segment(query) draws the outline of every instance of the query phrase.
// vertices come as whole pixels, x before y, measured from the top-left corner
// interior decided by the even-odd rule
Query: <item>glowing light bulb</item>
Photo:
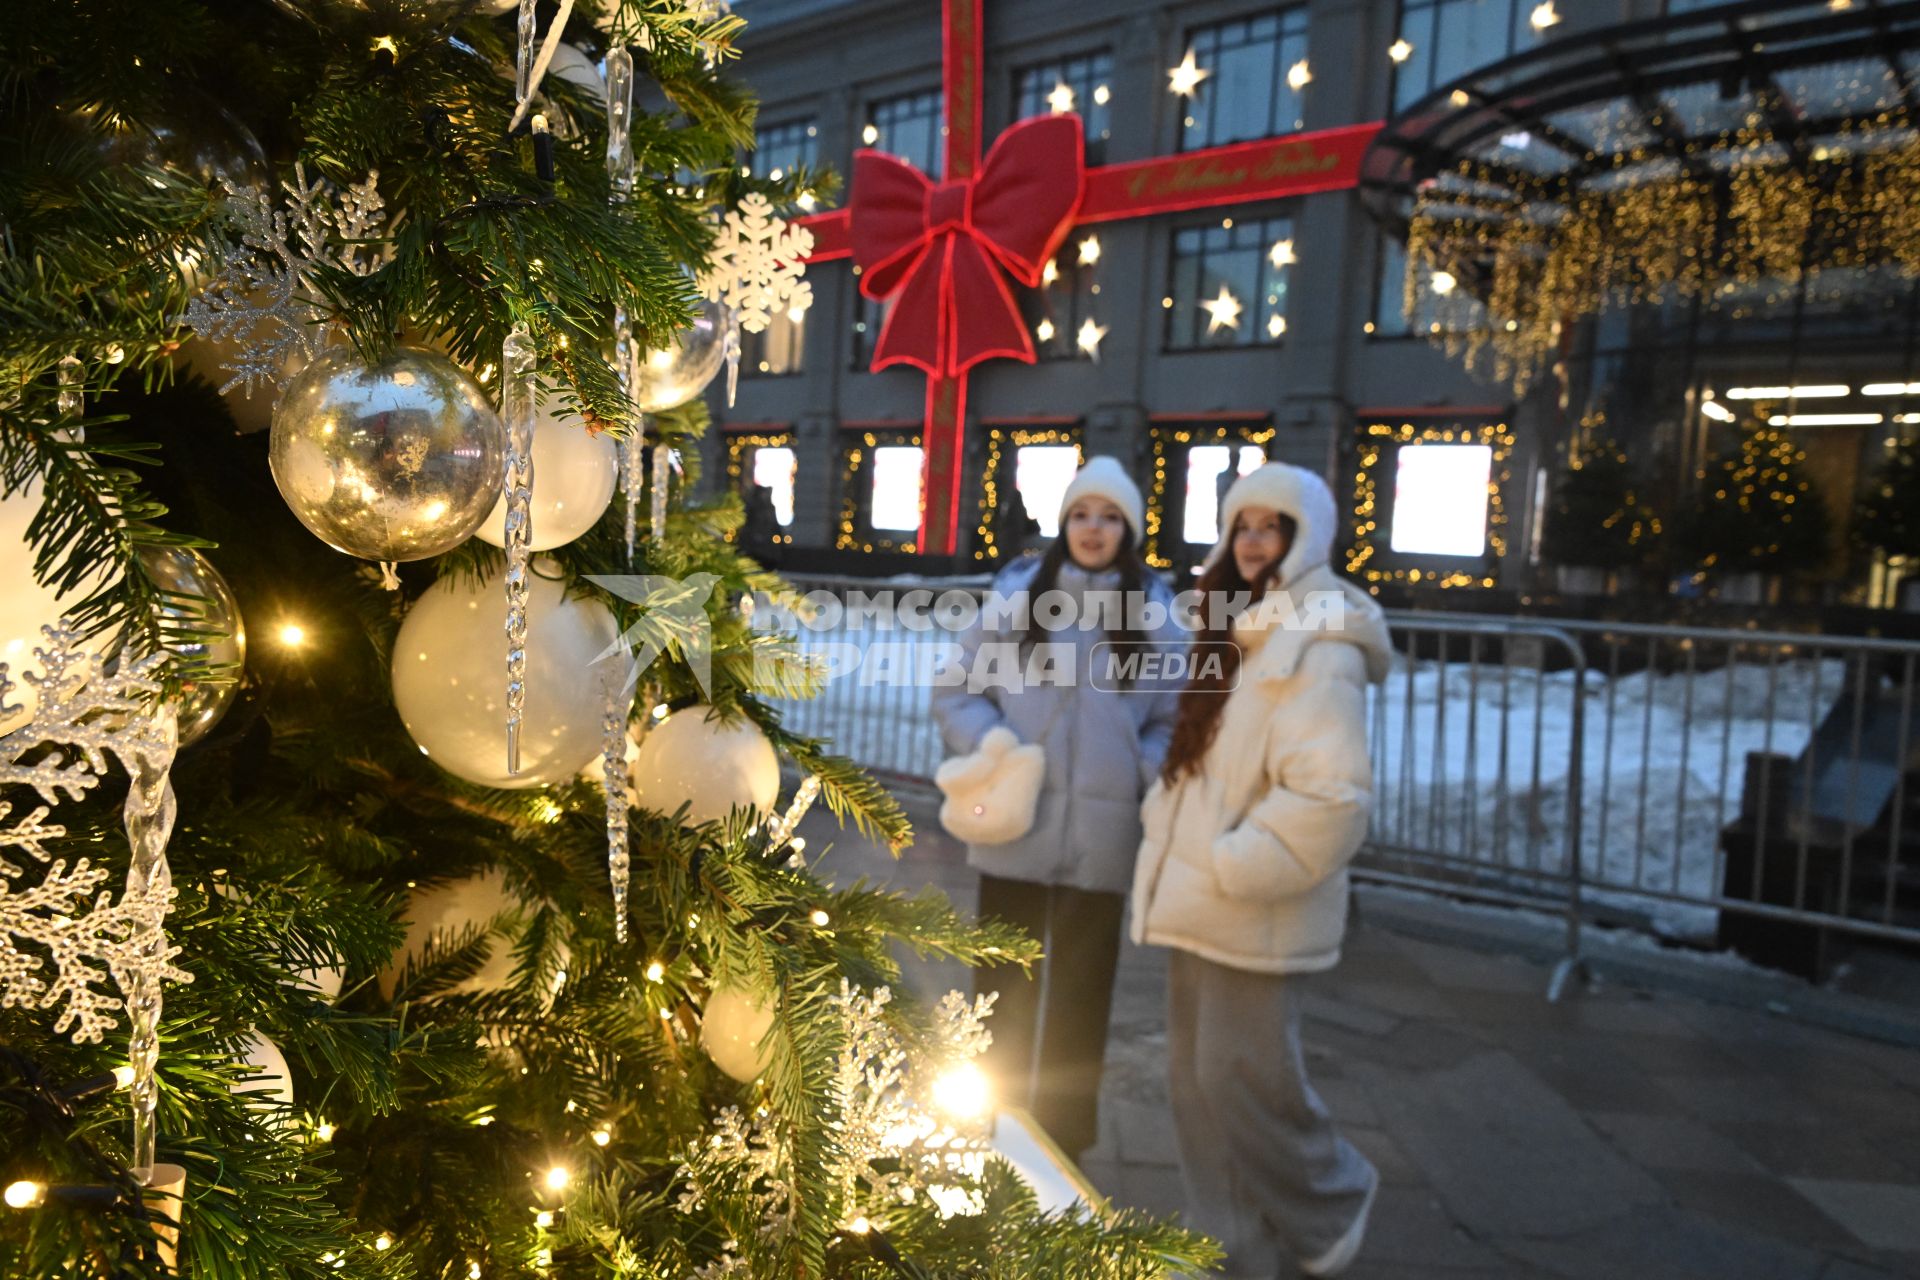
[[[542,1229],[550,1229],[555,1221],[554,1214],[549,1210],[541,1210],[535,1214],[535,1226]]]
[[[5,1203],[11,1208],[23,1210],[37,1207],[44,1203],[46,1188],[43,1184],[26,1180],[12,1182],[5,1188],[4,1195]]]
[[[1035,327],[1036,335],[1041,342],[1051,341],[1055,334],[1055,327],[1050,319],[1042,318]]]
[[[869,123],[863,128],[862,137],[864,143],[869,146],[877,144],[880,135],[878,127],[874,123]]]
[[[1076,96],[1072,87],[1063,82],[1057,82],[1047,98],[1051,114],[1065,114],[1075,110]]]
[[[872,1229],[870,1220],[863,1215],[854,1219],[847,1229],[854,1235],[868,1235]]]
[[[1189,46],[1181,63],[1169,71],[1170,91],[1179,96],[1191,97],[1199,85],[1212,71],[1198,67],[1194,50]]]
[[[1389,48],[1388,52],[1390,59],[1396,63],[1403,63],[1409,58],[1414,50],[1414,46],[1404,38],[1399,38]]]
[[[1078,262],[1082,265],[1091,265],[1098,262],[1101,254],[1101,247],[1097,236],[1089,235],[1078,244]]]
[[[1291,66],[1287,75],[1287,81],[1290,87],[1297,91],[1304,89],[1312,80],[1312,76],[1308,60],[1302,59]]]
[[[830,918],[826,910],[816,909],[811,913],[809,918],[815,927],[824,928],[829,924]]]
[[[984,1072],[974,1063],[960,1063],[944,1072],[933,1084],[933,1099],[936,1106],[951,1116],[960,1119],[973,1119],[985,1115],[991,1105],[992,1095],[991,1084]]]
[[[322,1143],[330,1142],[335,1132],[335,1127],[330,1121],[322,1120],[315,1127],[315,1137]]]
[[[591,1138],[595,1145],[603,1148],[609,1145],[611,1140],[611,1133],[605,1129],[599,1129],[592,1133]]]
[[[1562,21],[1553,0],[1544,0],[1533,8],[1530,17],[1530,22],[1535,31],[1544,31]]]
[[[644,974],[648,981],[657,983],[663,980],[665,967],[660,961],[656,960],[648,964]]]
[[[303,646],[307,638],[307,634],[304,628],[299,623],[287,622],[280,626],[277,633],[277,637],[282,645],[291,648],[297,648]]]
[[[571,1178],[570,1170],[563,1166],[555,1165],[547,1170],[544,1179],[546,1187],[552,1191],[560,1191],[565,1189],[569,1183]]]
[[[1452,273],[1444,271],[1435,271],[1431,278],[1431,287],[1434,293],[1444,296],[1451,293],[1457,286],[1458,281]]]
[[[392,1246],[393,1242],[390,1236],[383,1233],[374,1240],[374,1247],[376,1251],[383,1252],[389,1250]]]
[[[1093,94],[1093,100],[1098,105],[1106,105],[1110,100],[1110,89],[1105,83],[1095,87]]]

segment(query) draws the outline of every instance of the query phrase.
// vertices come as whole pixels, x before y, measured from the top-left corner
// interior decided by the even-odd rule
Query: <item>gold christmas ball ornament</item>
[[[326,352],[291,383],[273,419],[269,461],[275,482],[292,511],[311,532],[344,553],[381,562],[413,561],[440,555],[470,538],[493,509],[504,485],[505,430],[478,384],[450,359],[425,349],[400,347],[378,365],[368,366],[348,347]]]

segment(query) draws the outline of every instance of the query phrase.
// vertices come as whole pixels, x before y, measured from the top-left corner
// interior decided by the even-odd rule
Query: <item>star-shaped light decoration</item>
[[[1241,302],[1234,296],[1223,281],[1216,297],[1198,304],[1210,317],[1208,331],[1210,335],[1223,327],[1237,330],[1240,315],[1243,309]]]
[[[1058,282],[1060,275],[1056,260],[1051,258],[1043,265],[1042,278],[1042,286],[1049,286]]]
[[[1530,23],[1535,30],[1543,32],[1561,21],[1553,0],[1543,0],[1533,8],[1530,17]]]
[[[1063,81],[1057,82],[1049,94],[1047,100],[1052,114],[1065,114],[1074,111],[1076,103],[1076,96],[1072,87]]]
[[[1312,80],[1312,76],[1308,60],[1302,59],[1291,66],[1287,74],[1287,81],[1290,87],[1296,91],[1304,89]]]
[[[1081,325],[1076,336],[1076,343],[1079,349],[1097,363],[1099,344],[1108,331],[1108,327],[1099,325],[1089,316]]]
[[[1201,68],[1197,65],[1195,51],[1190,46],[1186,52],[1182,62],[1177,66],[1169,70],[1170,90],[1178,96],[1189,97],[1193,95],[1201,81],[1211,74],[1210,70]]]
[[[1433,272],[1430,281],[1430,286],[1435,294],[1444,296],[1451,293],[1457,286],[1457,278],[1451,273],[1443,270]]]
[[[1096,236],[1090,234],[1078,244],[1078,264],[1083,265],[1092,265],[1098,262],[1101,252],[1100,244]]]
[[[1053,322],[1048,318],[1042,318],[1037,324],[1035,328],[1036,337],[1043,343],[1051,341],[1056,331]]]
[[[1390,59],[1396,63],[1403,63],[1409,58],[1414,50],[1414,46],[1403,37],[1398,39],[1390,46],[1388,51]]]
[[[1285,317],[1276,312],[1270,316],[1267,325],[1267,332],[1270,338],[1279,338],[1285,334],[1287,327]]]
[[[1102,84],[1095,87],[1093,94],[1094,102],[1098,105],[1106,105],[1110,99],[1110,89],[1108,85]]]
[[[1297,262],[1292,239],[1288,238],[1276,241],[1270,249],[1269,258],[1272,265],[1276,268],[1281,268]]]

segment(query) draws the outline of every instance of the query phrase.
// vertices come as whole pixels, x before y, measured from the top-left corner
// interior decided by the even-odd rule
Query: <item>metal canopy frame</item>
[[[1564,202],[1590,184],[1620,170],[1627,155],[1665,156],[1702,179],[1718,176],[1701,153],[1704,147],[1726,139],[1731,130],[1679,120],[1663,94],[1701,85],[1714,86],[1718,101],[1745,98],[1764,118],[1773,138],[1788,148],[1792,162],[1805,167],[1821,142],[1862,118],[1858,113],[1812,113],[1822,105],[1798,102],[1779,84],[1781,72],[1869,61],[1884,69],[1911,130],[1920,120],[1914,77],[1901,55],[1920,52],[1920,0],[1858,0],[1845,10],[1834,11],[1822,0],[1748,0],[1703,10],[1589,32],[1502,61],[1441,87],[1389,122],[1373,142],[1362,164],[1362,195],[1376,220],[1404,232],[1419,191],[1470,168],[1482,180],[1509,190],[1514,205]],[[1609,146],[1605,138],[1583,139],[1552,122],[1566,112],[1620,105],[1647,135],[1631,145]],[[1520,131],[1573,161],[1554,173],[1534,173],[1494,156],[1491,142]]]

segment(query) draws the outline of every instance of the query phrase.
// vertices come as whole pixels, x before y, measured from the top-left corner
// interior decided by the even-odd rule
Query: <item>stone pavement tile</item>
[[[1719,1078],[1696,1076],[1655,1076],[1650,1078],[1659,1088],[1683,1105],[1688,1112],[1711,1124],[1741,1124],[1759,1115],[1783,1122],[1817,1122],[1821,1115],[1805,1094],[1797,1093],[1773,1078],[1758,1073],[1729,1071]]]
[[[1564,1239],[1501,1241],[1501,1252],[1532,1265],[1530,1274],[1576,1280],[1818,1280],[1826,1257],[1805,1247],[1736,1232],[1701,1216],[1666,1206],[1642,1206],[1627,1216]]]
[[[1795,1177],[1787,1181],[1863,1243],[1876,1250],[1902,1252],[1914,1255],[1911,1262],[1920,1270],[1920,1185]]]
[[[1839,1251],[1855,1244],[1854,1237],[1791,1186],[1770,1176],[1704,1171],[1659,1171],[1656,1175],[1677,1206],[1698,1213],[1750,1239],[1763,1237],[1824,1251]]]
[[[1349,929],[1340,964],[1330,976],[1336,980],[1348,978],[1358,981],[1383,982],[1406,986],[1432,988],[1433,984],[1425,971],[1406,952],[1407,939],[1390,931],[1360,923]]]
[[[1349,987],[1336,995],[1323,988],[1310,988],[1302,994],[1301,1007],[1303,1017],[1311,1021],[1330,1024],[1362,1035],[1378,1037],[1391,1034],[1405,1018],[1382,1010],[1380,1005],[1370,1001],[1356,1001],[1353,989]]]
[[[1561,1003],[1580,1027],[1618,1035],[1649,1038],[1668,1045],[1705,1044],[1705,1039],[1683,1019],[1676,1016],[1655,999],[1630,992],[1616,990],[1568,994]]]
[[[1503,1260],[1490,1248],[1472,1238],[1452,1221],[1433,1192],[1424,1188],[1396,1186],[1383,1182],[1376,1199],[1360,1260],[1369,1264],[1394,1264],[1458,1269],[1499,1267]]]
[[[1503,1030],[1498,1039],[1499,1047],[1522,1062],[1574,1107],[1582,1111],[1654,1114],[1680,1114],[1683,1108],[1673,1096],[1626,1055],[1616,1051],[1612,1038],[1602,1038],[1589,1031],[1546,1026],[1536,1027],[1517,1024]]]
[[[1488,1051],[1485,1042],[1445,1022],[1406,1021],[1387,1036],[1364,1036],[1327,1023],[1309,1024],[1304,1037],[1310,1055],[1328,1055],[1343,1063],[1367,1063],[1416,1070],[1441,1070]]]
[[[1388,1132],[1393,1135],[1463,1228],[1479,1239],[1519,1236],[1551,1237],[1572,1234],[1619,1217],[1634,1206],[1663,1199],[1661,1187],[1648,1174],[1627,1162],[1554,1090],[1510,1055],[1486,1051],[1448,1069],[1411,1074],[1357,1066],[1354,1074],[1365,1083]]]
[[[1391,1025],[1404,1018],[1442,1019],[1455,1016],[1444,993],[1428,985],[1376,980],[1354,980],[1343,975],[1313,989],[1305,1008],[1309,1016],[1317,1016],[1319,1004],[1335,1005],[1351,1010],[1354,1017],[1366,1016],[1391,1029]]]
[[[1533,1280],[1536,1274],[1531,1268],[1523,1269],[1517,1266],[1476,1266],[1464,1269],[1452,1268],[1438,1268],[1425,1264],[1370,1263],[1363,1259],[1342,1275],[1344,1280]]]
[[[1819,1280],[1910,1280],[1913,1275],[1920,1272],[1920,1262],[1913,1268],[1904,1268],[1900,1273],[1863,1265],[1848,1259],[1833,1259],[1819,1275]]]
[[[1388,1134],[1382,1129],[1349,1124],[1337,1109],[1335,1115],[1344,1134],[1378,1169],[1384,1186],[1425,1186],[1425,1177]]]
[[[1752,1156],[1705,1125],[1681,1116],[1622,1113],[1589,1113],[1586,1118],[1616,1145],[1630,1161],[1650,1169],[1760,1173],[1764,1170]]]
[[[1902,1113],[1880,1117],[1860,1130],[1860,1136],[1877,1150],[1899,1164],[1906,1172],[1908,1181],[1920,1181],[1920,1107],[1913,1107]]]
[[[1544,999],[1551,969],[1518,957],[1483,953],[1412,939],[1401,939],[1399,950],[1437,985],[1450,990],[1493,992],[1530,995]]]
[[[1169,1106],[1144,1104],[1122,1099],[1113,1108],[1115,1151],[1120,1162],[1130,1164],[1175,1164],[1179,1158],[1173,1117]]]
[[[1812,1124],[1777,1124],[1762,1120],[1751,1122],[1720,1122],[1713,1129],[1745,1151],[1776,1176],[1867,1182],[1907,1182],[1906,1170],[1850,1130],[1834,1123],[1830,1116]]]
[[[1692,1075],[1717,1077],[1730,1071],[1743,1070],[1741,1062],[1725,1053],[1711,1040],[1688,1032],[1678,1036],[1631,1034],[1610,1035],[1606,1039],[1607,1047],[1623,1060],[1652,1075]]]
[[[1310,1078],[1316,1090],[1341,1126],[1378,1127],[1380,1117],[1362,1086],[1339,1075],[1323,1071],[1316,1067],[1310,1070]]]

